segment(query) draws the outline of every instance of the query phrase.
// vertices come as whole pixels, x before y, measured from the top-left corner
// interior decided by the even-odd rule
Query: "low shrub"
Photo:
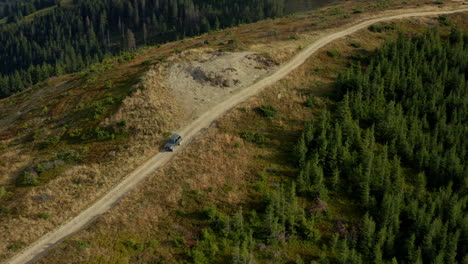
[[[266,140],[265,136],[257,132],[245,131],[247,132],[242,132],[240,135],[241,138],[248,142],[254,143],[257,144],[262,144],[266,142]]]
[[[80,138],[83,132],[83,129],[79,128],[71,130],[68,134],[71,138]]]
[[[123,53],[118,59],[118,62],[121,63],[133,61],[135,58],[135,53],[131,52],[127,52]]]
[[[3,187],[0,187],[0,200],[4,198],[8,198],[11,194],[11,192],[8,192],[5,187],[1,186]]]
[[[83,241],[79,240],[75,242],[75,247],[79,250],[83,250],[89,247],[89,243],[87,241]]]
[[[113,82],[111,80],[107,80],[105,83],[103,88],[105,89],[109,89],[113,88]]]
[[[13,250],[15,251],[20,249],[25,245],[21,242],[15,242],[17,243],[10,244],[8,247],[9,250]]]
[[[317,102],[316,103],[316,98],[314,97],[309,97],[311,96],[307,97],[306,101],[305,102],[305,106],[310,108],[315,107]]]
[[[149,66],[153,64],[151,60],[146,60],[142,62],[141,65],[145,66]]]
[[[50,215],[46,213],[41,213],[43,214],[38,214],[37,216],[38,218],[46,220],[50,218]]]
[[[335,50],[329,50],[328,52],[327,50],[327,55],[332,58],[335,58],[340,56],[340,55],[339,51]]]
[[[129,240],[128,240],[123,243],[125,247],[129,248],[130,249],[136,250],[140,250],[144,247],[143,246],[141,243],[137,243],[137,242],[131,239]]]
[[[93,108],[92,117],[93,120],[97,120],[103,115],[107,112],[107,110],[103,104],[99,102],[100,103],[96,103]]]
[[[185,237],[178,237],[174,239],[174,242],[177,247],[185,246],[186,242],[184,238]]]
[[[94,131],[95,135],[95,138],[100,141],[112,140],[116,137],[112,128],[106,128],[96,127]]]
[[[271,105],[264,105],[262,106],[261,106],[256,109],[258,113],[264,117],[269,118],[273,118],[277,116],[278,114],[278,110]]]
[[[33,139],[36,140],[40,138],[44,133],[45,132],[44,129],[40,129],[40,130],[35,131],[33,135]]]
[[[368,30],[375,33],[380,33],[384,31],[394,30],[396,28],[396,24],[394,23],[389,23],[391,24],[383,25],[372,25],[368,27]]]
[[[350,46],[356,48],[361,48],[362,45],[361,44],[356,42],[352,42],[351,44],[350,42]]]
[[[35,186],[39,185],[39,181],[37,178],[37,174],[32,173],[28,171],[25,171],[21,176],[17,178],[16,185],[22,187]]]

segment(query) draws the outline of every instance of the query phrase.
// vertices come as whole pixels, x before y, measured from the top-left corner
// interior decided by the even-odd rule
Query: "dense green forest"
[[[418,37],[400,35],[397,41],[384,46],[368,61],[359,61],[347,71],[339,75],[336,82],[337,98],[335,104],[307,123],[295,150],[298,172],[296,179],[287,180],[282,185],[262,183],[256,187],[265,196],[258,204],[250,205],[230,216],[215,207],[206,208],[203,213],[207,223],[195,245],[186,251],[187,257],[198,263],[226,262],[249,263],[254,260],[281,259],[282,249],[295,247],[299,253],[295,263],[467,263],[468,259],[467,167],[468,127],[468,84],[467,80],[468,46],[468,35],[454,29],[450,36],[442,38],[436,29]],[[346,197],[355,215],[343,215],[341,219],[332,218],[325,209],[326,202],[333,208],[335,197]]]
[[[8,17],[7,23],[12,23],[16,22],[20,20],[25,16],[29,15],[39,10],[59,4],[61,2],[58,0],[34,0],[24,1],[4,0],[0,0],[0,18]]]
[[[108,56],[126,50],[132,51],[140,45],[161,43],[171,41],[221,28],[257,21],[265,18],[281,16],[285,13],[284,0],[186,0],[182,1],[166,0],[73,0],[71,4],[61,5],[29,21],[22,21],[21,17],[39,9],[56,3],[58,1],[30,0],[26,1],[3,3],[3,16],[8,16],[12,23],[0,26],[0,83],[0,98],[8,96],[49,77],[77,71]]]

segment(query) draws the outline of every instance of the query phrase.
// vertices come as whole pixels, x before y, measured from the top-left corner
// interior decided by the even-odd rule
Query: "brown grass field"
[[[93,66],[79,73],[52,78],[21,93],[0,101],[0,228],[2,232],[0,243],[0,260],[5,259],[76,214],[103,194],[144,161],[158,152],[168,133],[184,126],[188,121],[189,114],[186,107],[177,103],[177,99],[163,82],[170,60],[180,56],[178,51],[206,49],[234,49],[226,44],[233,39],[243,44],[234,50],[248,50],[263,54],[281,63],[324,34],[338,30],[344,26],[385,12],[397,13],[404,9],[423,8],[429,10],[450,8],[461,3],[448,1],[438,5],[420,1],[409,1],[405,4],[395,1],[344,1],[332,6],[283,18],[244,25],[156,47],[148,47],[138,50],[134,58],[115,58]],[[234,209],[249,199],[256,199],[249,186],[255,183],[259,172],[271,167],[293,175],[294,171],[288,165],[277,161],[286,156],[284,142],[293,142],[304,121],[309,119],[317,109],[304,108],[303,103],[307,95],[322,96],[328,94],[337,71],[345,67],[348,55],[356,49],[349,46],[349,42],[360,42],[363,50],[371,51],[387,39],[394,38],[394,33],[370,33],[366,31],[329,46],[289,77],[233,111],[200,136],[178,157],[168,166],[149,179],[118,206],[81,233],[64,243],[43,260],[44,264],[85,261],[106,262],[122,261],[132,263],[130,259],[138,254],[152,255],[151,252],[126,252],[121,242],[132,238],[139,241],[158,240],[158,247],[151,249],[164,259],[170,259],[181,252],[172,246],[174,230],[188,236],[199,229],[188,215],[211,202]],[[126,133],[118,134],[113,140],[76,139],[72,134],[104,127],[118,128],[123,120]],[[260,148],[240,140],[239,133],[245,130],[265,130],[271,137],[271,146]],[[17,186],[14,182],[32,167],[47,165],[61,160],[59,165],[41,173],[35,186]],[[258,117],[252,109],[266,103],[274,105],[282,113],[279,119],[269,122]],[[429,25],[438,24],[434,19],[417,19],[398,25],[403,30],[422,32]],[[341,57],[333,59],[326,54],[326,50],[340,50]],[[92,245],[84,248],[72,246],[83,240]],[[321,107],[326,107],[328,101],[320,96]],[[105,256],[114,256],[115,261]]]
[[[205,224],[198,216],[204,208],[215,205],[225,213],[233,213],[241,207],[248,209],[258,198],[264,181],[281,183],[281,178],[294,176],[296,172],[291,164],[290,151],[305,122],[330,105],[328,95],[333,92],[333,83],[338,72],[347,67],[351,56],[358,54],[370,54],[386,41],[395,39],[398,31],[414,34],[424,32],[428,28],[439,24],[438,18],[420,18],[396,21],[396,30],[379,33],[373,33],[366,29],[328,45],[292,74],[255,97],[237,107],[195,139],[184,151],[167,166],[149,178],[115,207],[84,230],[65,241],[39,262],[42,263],[115,263],[182,262],[184,247],[189,247]],[[345,218],[353,222],[354,217],[353,210],[346,197],[338,196],[332,198],[332,218]],[[261,146],[246,142],[240,138],[240,134],[246,131],[257,131],[267,136],[267,143]],[[266,119],[258,115],[254,108],[268,103],[279,110],[279,116],[272,120]],[[468,29],[468,14],[449,15],[450,21]],[[301,249],[301,244],[284,249],[292,262],[294,257]],[[306,107],[304,103],[307,97],[314,97],[316,102],[313,108]],[[127,247],[128,241],[144,245],[138,250]],[[187,243],[179,247],[173,242],[182,236]],[[334,58],[328,55],[327,51],[337,51],[340,55]],[[331,227],[324,223],[321,229],[326,233]],[[351,47],[351,43],[361,43],[361,48]],[[450,29],[441,25],[441,32],[446,32]],[[259,50],[266,49],[260,44],[254,44]],[[281,60],[281,55],[277,55],[277,60]]]

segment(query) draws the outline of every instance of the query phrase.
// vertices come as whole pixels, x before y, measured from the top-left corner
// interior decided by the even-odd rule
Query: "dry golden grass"
[[[190,145],[167,166],[149,178],[136,190],[123,199],[120,204],[107,213],[89,227],[63,243],[39,262],[42,263],[78,263],[85,262],[114,263],[130,263],[161,260],[174,263],[182,251],[173,244],[175,237],[184,237],[188,240],[197,235],[203,226],[199,226],[196,213],[206,207],[214,204],[226,211],[233,210],[255,198],[255,193],[252,193],[252,183],[256,181],[259,173],[266,168],[275,168],[286,174],[294,175],[294,169],[284,164],[285,156],[284,144],[291,144],[302,128],[304,121],[311,119],[317,109],[305,108],[304,103],[306,96],[317,96],[323,107],[327,106],[327,99],[323,96],[331,91],[331,84],[338,71],[346,67],[349,56],[357,50],[348,44],[358,41],[366,51],[370,52],[381,45],[384,39],[395,39],[396,31],[378,34],[363,30],[351,36],[332,43],[283,80],[233,110],[211,127],[196,137]],[[271,134],[267,147],[259,147],[253,144],[244,142],[239,136],[240,132],[257,130]],[[435,23],[434,19],[420,19],[398,23],[399,28],[416,32]],[[267,120],[259,116],[253,109],[264,104],[270,104],[279,109],[279,117],[272,121]],[[130,240],[144,245],[143,250],[135,251],[127,248],[124,244]],[[330,58],[326,51],[334,49],[340,52],[342,58]],[[459,22],[468,18],[466,14],[451,16]]]

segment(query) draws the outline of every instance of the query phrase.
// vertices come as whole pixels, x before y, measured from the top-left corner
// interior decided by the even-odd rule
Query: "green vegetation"
[[[276,117],[278,114],[278,110],[271,105],[262,105],[256,109],[258,113],[264,117],[272,119]]]
[[[213,205],[199,211],[205,223],[195,242],[177,236],[174,241],[176,246],[184,249],[190,262],[199,263],[227,262],[246,263],[254,261],[273,260],[277,263],[340,263],[464,263],[467,259],[468,244],[464,238],[468,234],[467,217],[466,173],[467,169],[466,112],[467,88],[468,36],[454,29],[448,38],[441,38],[436,30],[417,37],[400,36],[398,40],[382,47],[366,66],[364,72],[360,63],[340,75],[336,83],[336,104],[313,120],[307,123],[294,151],[299,172],[293,179],[282,178],[281,184],[268,181],[262,176],[257,189],[262,199],[246,205],[235,213],[224,212]],[[241,136],[248,141],[255,141],[256,133],[244,132]],[[349,211],[338,219],[334,218],[336,210]]]
[[[373,25],[369,26],[368,30],[370,30],[372,32],[376,32],[380,33],[386,31],[394,30],[396,24],[394,23],[389,23],[391,24],[381,25]]]
[[[256,132],[246,131],[247,132],[242,132],[240,135],[241,138],[248,142],[249,142],[261,145],[261,144],[265,143],[266,139],[265,136],[260,133]]]
[[[0,86],[0,99],[23,90],[52,76],[59,76],[65,73],[77,72],[88,66],[104,60],[110,56],[119,55],[117,62],[124,63],[134,60],[137,46],[151,45],[173,41],[219,29],[257,21],[266,18],[282,16],[286,12],[284,0],[247,0],[240,5],[235,0],[216,1],[212,0],[194,1],[190,0],[180,1],[165,0],[155,1],[144,0],[134,1],[108,0],[74,0],[62,5],[59,0],[32,0],[12,1],[0,0],[0,20],[5,16],[7,25],[0,28]],[[25,17],[41,9],[47,11],[25,22]],[[226,48],[237,49],[241,47],[241,43],[235,41]],[[94,79],[90,78],[88,83],[93,83]],[[176,47],[175,52],[182,51]]]
[[[362,45],[360,43],[356,42],[352,42],[351,44],[350,42],[350,46],[351,46],[355,48],[361,48]]]
[[[329,50],[328,52],[327,50],[327,55],[332,58],[336,58],[340,56],[340,53],[336,50]]]
[[[46,213],[42,213],[37,215],[38,218],[46,220],[50,218],[50,215]]]

